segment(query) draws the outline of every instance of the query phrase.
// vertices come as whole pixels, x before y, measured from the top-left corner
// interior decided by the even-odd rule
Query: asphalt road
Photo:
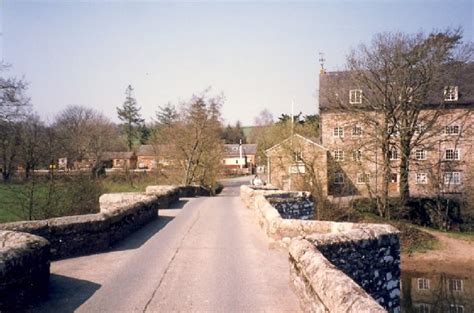
[[[51,266],[52,275],[48,300],[36,304],[30,311],[39,312],[219,312],[298,312],[299,308],[297,300],[289,286],[288,256],[286,251],[269,249],[265,235],[254,219],[252,213],[240,202],[238,186],[243,182],[247,183],[249,178],[228,180],[223,193],[217,197],[184,199],[171,209],[159,211],[160,218],[149,224],[120,243],[111,252],[53,262]]]

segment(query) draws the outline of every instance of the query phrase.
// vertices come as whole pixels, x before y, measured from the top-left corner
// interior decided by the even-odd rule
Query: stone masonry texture
[[[315,312],[400,312],[400,258],[399,231],[390,225],[376,224],[340,223],[328,221],[302,220],[305,216],[304,203],[308,201],[307,197],[298,196],[297,192],[284,192],[268,187],[264,189],[245,186],[241,186],[241,198],[248,208],[255,211],[258,222],[266,232],[269,238],[278,244],[289,248],[290,272],[290,281],[304,311]],[[291,217],[286,210],[299,201],[299,205],[294,206],[295,211]],[[283,219],[282,212],[289,215]],[[298,211],[298,206],[304,209]]]
[[[9,231],[0,231],[0,311],[16,311],[16,307],[26,299],[30,299],[36,295],[41,295],[46,291],[49,282],[50,266],[50,254],[48,241],[41,237],[25,233]]]
[[[42,295],[48,288],[50,259],[60,259],[89,254],[107,250],[112,245],[147,223],[158,217],[158,210],[167,208],[173,203],[179,200],[180,195],[190,197],[211,195],[208,190],[200,186],[148,186],[145,193],[119,193],[102,195],[99,200],[100,204],[100,213],[86,215],[70,216],[34,221],[28,221],[0,224],[0,311],[16,311],[16,305],[33,296]]]

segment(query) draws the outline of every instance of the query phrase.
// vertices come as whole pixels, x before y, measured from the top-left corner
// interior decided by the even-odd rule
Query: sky
[[[0,0],[0,59],[11,65],[10,71],[0,74],[4,76],[22,78],[30,84],[27,93],[36,112],[45,120],[51,122],[60,111],[72,104],[94,108],[117,122],[116,108],[124,102],[126,86],[132,85],[143,116],[147,121],[151,121],[159,107],[169,103],[178,104],[211,87],[210,95],[224,93],[225,99],[222,111],[225,122],[234,124],[238,119],[244,125],[252,125],[256,116],[266,108],[276,118],[283,113],[291,114],[291,103],[294,99],[294,113],[317,114],[319,52],[324,52],[325,68],[330,71],[344,69],[346,54],[361,43],[369,43],[375,33],[399,31],[409,33],[463,27],[465,41],[474,41],[474,1],[386,1],[239,1],[180,2],[166,1],[27,1]]]

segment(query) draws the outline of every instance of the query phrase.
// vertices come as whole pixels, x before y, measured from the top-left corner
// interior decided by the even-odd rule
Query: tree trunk
[[[410,153],[409,144],[407,145],[405,140],[401,140],[401,147],[400,170],[400,178],[399,185],[400,199],[401,205],[406,206],[410,195],[409,186],[409,161]]]
[[[382,212],[383,216],[390,220],[389,197],[389,184],[391,172],[389,154],[388,156],[389,150],[389,142],[386,138],[382,144],[382,155],[383,171],[382,190],[380,207],[379,212]]]

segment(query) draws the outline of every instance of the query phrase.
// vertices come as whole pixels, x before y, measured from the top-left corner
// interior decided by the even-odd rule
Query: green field
[[[126,177],[122,175],[111,175],[102,179],[91,179],[89,175],[64,177],[58,178],[53,182],[45,178],[38,179],[34,185],[30,182],[24,182],[0,183],[0,223],[23,220],[34,219],[41,219],[61,216],[94,213],[99,211],[99,200],[100,194],[118,192],[140,192],[145,191],[146,186],[160,184],[164,184],[169,183],[162,179],[157,178],[156,175],[139,173],[132,176]]]

